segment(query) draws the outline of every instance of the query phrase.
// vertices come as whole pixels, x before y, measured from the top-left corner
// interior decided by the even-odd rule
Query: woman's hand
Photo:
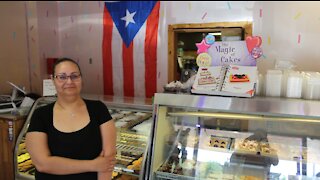
[[[114,156],[104,156],[103,153],[104,155],[103,150],[100,155],[94,159],[94,165],[95,163],[94,169],[95,167],[94,171],[99,172],[112,172],[114,169],[115,163],[116,165],[116,160]]]

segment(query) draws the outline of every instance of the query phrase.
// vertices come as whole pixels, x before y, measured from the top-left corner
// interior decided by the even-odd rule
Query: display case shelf
[[[156,171],[155,174],[156,174],[156,178],[160,180],[164,180],[168,179],[173,180],[195,180],[195,178],[193,177],[180,175],[172,173],[168,173],[159,171]]]
[[[109,112],[115,121],[117,128],[117,141],[116,145],[117,153],[116,158],[117,162],[113,174],[113,179],[123,179],[127,178],[132,179],[138,179],[142,176],[145,160],[148,142],[151,129],[152,117],[152,108],[151,101],[147,99],[137,98],[122,98],[109,96],[91,95],[83,95],[84,99],[100,100],[107,105]],[[43,97],[38,100],[30,111],[30,113],[19,135],[15,149],[14,163],[15,165],[15,176],[17,180],[35,180],[34,176],[35,168],[25,147],[25,134],[29,125],[31,116],[35,109],[53,102],[56,100],[56,97]]]
[[[249,98],[244,98],[175,94],[157,93],[154,102],[154,129],[150,143],[147,179],[267,179],[290,179],[294,178],[317,179],[320,175],[320,135],[317,131],[320,127],[320,102],[295,99],[273,98],[263,98],[259,97]]]

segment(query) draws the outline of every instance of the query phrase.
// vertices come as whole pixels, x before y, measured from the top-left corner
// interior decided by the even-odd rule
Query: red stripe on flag
[[[146,34],[145,41],[145,87],[146,97],[149,98],[153,96],[156,91],[157,87],[157,76],[156,78],[157,70],[157,46],[158,26],[159,16],[160,2],[158,1],[154,7],[152,11],[147,20]]]
[[[112,35],[113,23],[112,18],[106,8],[106,6],[104,6],[103,23],[103,41],[102,45],[103,57],[103,70],[104,90],[104,94],[107,95],[114,95],[113,88],[113,81],[112,62],[112,44],[111,46]]]
[[[134,96],[134,76],[133,53],[133,41],[132,41],[129,46],[128,49],[125,44],[124,42],[122,48],[123,66],[123,84],[124,94],[122,95],[132,97]]]

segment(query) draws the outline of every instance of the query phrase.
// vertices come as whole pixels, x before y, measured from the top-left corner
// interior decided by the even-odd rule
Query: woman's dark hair
[[[75,66],[76,64],[79,70],[80,74],[82,74],[81,71],[79,64],[75,61],[73,59],[67,58],[63,57],[65,58],[60,58],[56,61],[54,62],[52,72],[54,77],[55,73],[55,69],[57,65],[63,62],[70,62],[75,64]]]

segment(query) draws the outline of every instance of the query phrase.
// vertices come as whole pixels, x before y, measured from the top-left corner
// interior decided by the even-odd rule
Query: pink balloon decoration
[[[252,36],[254,37],[249,36],[247,37],[246,38],[246,44],[249,52],[251,53],[253,48],[256,47],[260,47],[260,46],[262,43],[262,38],[258,36]]]
[[[263,52],[261,48],[259,47],[255,47],[252,49],[251,56],[256,59],[262,56]]]
[[[197,54],[208,52],[207,51],[210,46],[211,45],[206,44],[205,40],[202,40],[201,43],[196,43],[197,49],[198,47]]]

